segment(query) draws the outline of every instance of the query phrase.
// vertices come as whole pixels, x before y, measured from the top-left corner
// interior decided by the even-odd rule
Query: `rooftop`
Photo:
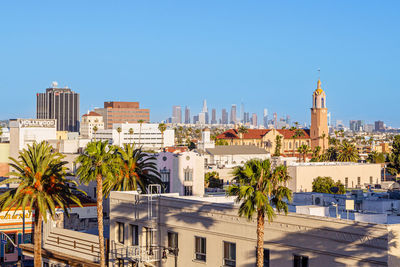
[[[254,154],[265,154],[265,155],[269,154],[265,149],[256,147],[256,146],[237,145],[234,145],[230,146],[217,146],[214,148],[209,148],[205,149],[207,154],[216,155],[235,155]]]

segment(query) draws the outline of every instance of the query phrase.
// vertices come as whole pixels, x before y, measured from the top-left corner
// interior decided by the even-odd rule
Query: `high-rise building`
[[[79,121],[80,117],[79,110],[79,94],[74,92],[67,87],[63,88],[59,88],[57,82],[53,82],[50,88],[47,88],[45,93],[37,93],[37,106],[36,115],[37,119],[57,119],[57,131],[63,131],[78,132],[80,127],[79,126]]]
[[[254,113],[252,115],[252,121],[251,122],[252,126],[257,127],[258,124],[257,119],[257,115],[258,114]]]
[[[355,132],[359,132],[363,130],[364,126],[364,121],[360,120],[350,120],[349,125],[350,130]]]
[[[245,117],[244,119],[245,113],[244,108],[244,104],[242,101],[240,109],[240,121],[243,123],[245,123]]]
[[[311,125],[310,129],[311,145],[312,149],[318,146],[324,149],[328,148],[328,137],[329,135],[327,118],[326,97],[325,92],[321,88],[321,83],[319,79],[317,83],[317,88],[313,94],[313,101],[311,111]],[[325,136],[325,139],[320,137]]]
[[[226,109],[222,109],[221,118],[221,124],[228,124],[228,111],[227,113]]]
[[[190,109],[187,105],[185,108],[185,124],[190,124]]]
[[[205,123],[206,124],[210,123],[209,122],[209,116],[207,104],[206,99],[204,99],[203,104],[202,112],[204,113]],[[200,119],[200,116],[199,117]]]
[[[216,109],[214,109],[216,108],[212,109],[212,115],[211,124],[217,124],[216,113]]]
[[[245,124],[250,122],[250,119],[249,112],[245,112],[244,114],[243,123],[245,123]]]
[[[264,109],[263,116],[263,122],[264,128],[266,128],[267,130],[268,126],[268,110],[266,109]]]
[[[181,123],[182,121],[181,106],[173,106],[172,117],[172,123]]]
[[[206,123],[206,113],[204,112],[200,112],[198,116],[198,121],[201,125],[205,125]]]
[[[194,117],[193,115],[193,124],[197,124],[199,121],[199,115],[195,115]]]
[[[278,121],[277,114],[275,111],[273,114],[273,120],[274,128],[277,129],[278,127]]]
[[[137,123],[140,121],[147,123],[150,121],[150,109],[141,109],[138,102],[124,102],[110,101],[108,102],[104,102],[104,108],[95,108],[94,112],[99,114],[103,116],[104,128],[107,129],[113,129],[113,124],[118,123]]]
[[[383,131],[385,130],[384,123],[383,121],[375,121],[375,131]]]
[[[236,113],[237,109],[236,104],[232,104],[231,109],[231,113],[230,122],[231,124],[235,124],[237,120],[237,111]]]

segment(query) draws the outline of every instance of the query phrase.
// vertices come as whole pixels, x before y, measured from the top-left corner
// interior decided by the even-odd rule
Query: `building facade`
[[[150,109],[144,109],[140,108],[139,102],[118,102],[112,101],[110,102],[104,102],[104,108],[95,108],[94,112],[99,114],[103,116],[104,128],[107,129],[113,129],[113,124],[118,123],[137,123],[141,120],[146,123],[150,121]]]
[[[103,116],[95,112],[92,111],[85,114],[82,116],[82,120],[80,126],[80,134],[82,138],[87,139],[91,139],[94,137],[98,130],[103,130],[104,128]]]
[[[57,119],[57,130],[60,131],[79,132],[79,116],[80,118],[79,110],[79,94],[74,92],[67,87],[63,88],[58,88],[58,82],[53,82],[51,87],[46,89],[46,93],[37,93],[37,119]]]

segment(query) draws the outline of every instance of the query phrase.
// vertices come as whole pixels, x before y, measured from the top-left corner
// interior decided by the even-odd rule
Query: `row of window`
[[[349,178],[347,177],[345,177],[345,187],[348,188],[349,186]],[[357,177],[357,186],[361,186],[361,177]],[[369,184],[374,184],[374,180],[372,176],[370,176],[369,179]],[[354,187],[354,183],[352,180],[351,182],[351,186],[352,188]],[[379,180],[377,179],[376,178],[375,183],[378,184]],[[341,182],[340,179],[339,182]]]

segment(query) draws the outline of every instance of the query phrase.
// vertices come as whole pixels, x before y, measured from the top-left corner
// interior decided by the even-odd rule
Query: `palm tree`
[[[133,137],[134,131],[131,127],[129,130],[129,134],[131,137],[130,143],[132,144],[133,142]]]
[[[3,133],[3,129],[1,125],[0,127],[0,143],[2,139],[3,138],[1,138]]]
[[[298,149],[299,155],[301,155],[303,158],[303,162],[306,162],[306,157],[311,150],[309,146],[305,144],[301,145]]]
[[[107,145],[107,141],[102,142],[100,141],[89,143],[81,155],[77,158],[76,162],[79,166],[77,172],[80,182],[87,184],[93,181],[96,181],[97,191],[97,214],[99,238],[100,258],[100,266],[105,267],[105,255],[103,225],[103,179],[113,179],[113,176],[116,172],[116,166],[117,166],[113,149]]]
[[[278,157],[280,156],[280,152],[282,144],[282,136],[278,134],[276,137],[275,142],[275,150],[273,156]]]
[[[304,136],[304,131],[300,129],[296,129],[295,128],[294,133],[292,137],[293,141],[293,158],[295,155],[295,143],[296,139],[302,136]]]
[[[325,142],[326,134],[325,133],[321,133],[323,134],[318,138],[321,138],[323,140],[322,149],[322,153],[326,152],[325,151]]]
[[[96,141],[96,134],[98,130],[98,127],[96,125],[93,127],[94,137],[94,141]]]
[[[139,120],[138,121],[139,125],[140,123],[139,137],[139,146],[141,143],[141,135],[142,125],[144,122],[145,121],[141,119]]]
[[[62,208],[68,217],[70,204],[72,201],[82,207],[80,201],[73,193],[73,189],[71,185],[77,185],[75,181],[66,178],[67,170],[65,166],[68,162],[61,160],[65,157],[58,153],[52,153],[52,147],[44,142],[28,145],[28,148],[19,153],[18,159],[9,158],[13,162],[9,164],[13,170],[9,175],[13,177],[3,181],[0,184],[19,183],[18,187],[10,190],[4,193],[0,196],[0,210],[9,212],[12,208],[16,210],[21,207],[23,211],[28,208],[31,212],[34,211],[34,267],[40,267],[42,264],[42,255],[41,251],[42,243],[42,221],[46,222],[49,214],[53,220],[57,208]]]
[[[337,160],[341,162],[357,162],[359,158],[359,154],[354,144],[352,144],[346,141],[344,141],[340,147],[338,155]]]
[[[117,145],[121,146],[121,135],[122,129],[123,128],[119,127],[118,126],[117,131],[119,135],[119,144]]]
[[[163,149],[164,146],[164,133],[167,128],[166,124],[165,123],[161,123],[158,125],[158,129],[160,130],[162,137],[162,143],[161,145]]]
[[[136,150],[132,144],[125,144],[123,148],[117,147],[115,150],[115,154],[117,159],[116,162],[118,170],[117,174],[110,179],[106,179],[103,184],[103,194],[107,197],[111,191],[136,191],[139,187],[143,193],[147,193],[147,186],[151,184],[162,184],[155,157],[150,156],[142,151],[141,148],[137,149]]]
[[[312,152],[312,157],[311,161],[313,162],[317,162],[321,161],[321,160],[323,157],[323,155],[320,155],[321,148],[320,146],[316,146]]]
[[[290,178],[287,172],[286,166],[281,165],[272,170],[270,160],[252,159],[244,164],[244,166],[239,166],[234,169],[235,183],[228,188],[227,195],[232,196],[236,196],[236,202],[240,203],[239,212],[239,216],[244,216],[251,220],[254,213],[257,213],[257,267],[263,267],[264,224],[266,215],[269,222],[273,221],[275,215],[274,206],[278,212],[283,211],[286,215],[288,211],[288,206],[285,200],[291,201],[292,197],[292,192],[284,185]]]
[[[242,125],[242,127],[241,125],[238,129],[239,134],[240,132],[241,141],[241,145],[243,145],[243,140],[244,134],[248,132],[248,128],[246,128],[246,127]]]
[[[333,162],[338,160],[338,148],[336,147],[329,147],[326,151],[322,156],[322,160],[325,161],[329,161]]]

